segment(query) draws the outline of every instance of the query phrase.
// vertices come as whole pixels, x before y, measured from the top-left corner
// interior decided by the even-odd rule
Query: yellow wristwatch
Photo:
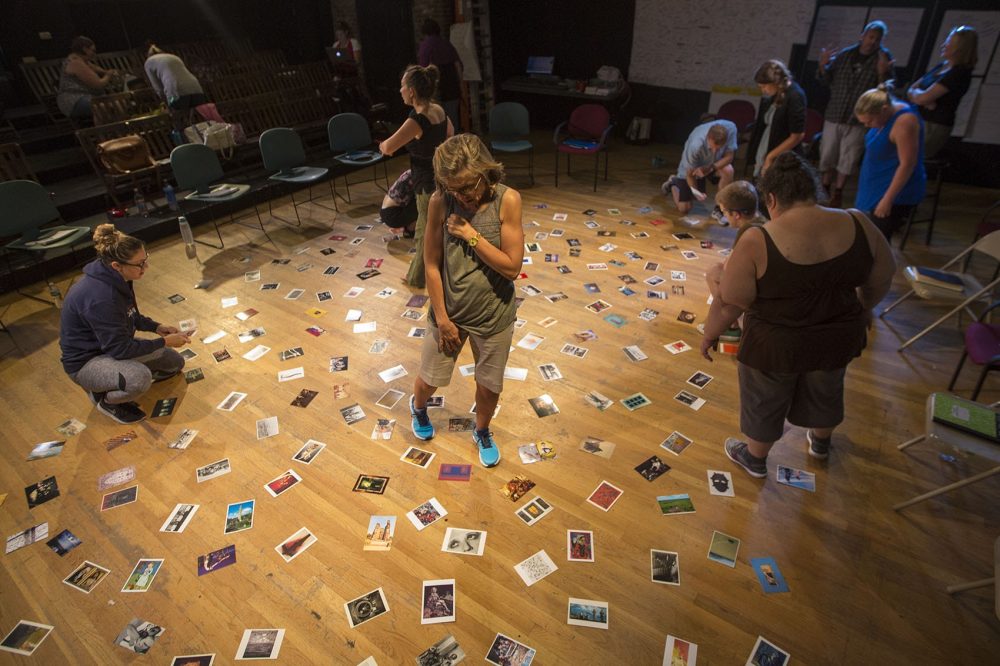
[[[477,231],[475,235],[467,241],[470,247],[475,248],[478,243],[480,238],[483,236]]]

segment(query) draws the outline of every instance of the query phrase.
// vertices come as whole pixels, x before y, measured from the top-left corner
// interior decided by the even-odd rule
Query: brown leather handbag
[[[97,147],[97,155],[104,167],[112,174],[129,174],[138,170],[153,167],[155,163],[151,156],[149,147],[145,139],[136,134],[101,142]]]

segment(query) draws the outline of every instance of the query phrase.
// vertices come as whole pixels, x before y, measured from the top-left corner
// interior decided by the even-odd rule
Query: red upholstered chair
[[[715,114],[715,118],[720,119],[728,120],[734,123],[741,134],[749,131],[750,127],[755,121],[757,112],[754,106],[751,102],[739,99],[735,99],[723,103]]]
[[[970,400],[976,401],[988,373],[994,370],[1000,370],[1000,325],[984,322],[989,312],[1000,305],[1000,301],[995,301],[980,316],[978,321],[972,323],[965,331],[965,349],[948,386],[949,392],[953,389],[963,366],[967,358],[971,358],[974,363],[983,367]]]
[[[604,106],[597,104],[585,104],[574,109],[569,120],[559,125],[555,130],[553,139],[556,149],[555,184],[558,188],[558,178],[560,154],[567,154],[567,174],[570,174],[570,158],[571,154],[586,155],[595,155],[594,190],[596,192],[600,153],[605,155],[605,168],[604,179],[607,180],[608,162],[608,137],[613,126],[610,121],[610,114]]]
[[[807,108],[802,148],[807,158],[813,159],[814,155],[818,160],[818,143],[820,139],[824,123],[824,119],[823,115],[814,109]]]

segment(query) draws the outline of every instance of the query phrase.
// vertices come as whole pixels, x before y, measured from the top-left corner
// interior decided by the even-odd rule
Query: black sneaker
[[[97,405],[97,409],[118,423],[127,425],[139,422],[146,418],[145,412],[141,410],[137,404],[133,402],[128,402],[116,404],[111,404],[103,399]]]
[[[724,446],[727,457],[740,466],[751,476],[755,478],[767,478],[766,458],[756,458],[750,454],[747,443],[741,441],[734,438],[727,438]]]
[[[151,373],[153,383],[161,382],[172,378],[180,374],[180,370],[178,370],[173,372],[155,371]]]
[[[807,430],[806,436],[809,444],[808,452],[810,456],[822,460],[827,459],[829,454],[829,450],[831,446],[831,438],[822,439],[813,436],[811,430]]]

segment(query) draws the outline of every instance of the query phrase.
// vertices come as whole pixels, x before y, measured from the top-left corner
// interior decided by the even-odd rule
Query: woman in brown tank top
[[[721,296],[712,303],[700,350],[706,358],[721,333],[745,311],[745,328],[738,356],[741,410],[740,427],[747,440],[727,439],[726,454],[755,478],[767,477],[766,458],[771,447],[783,434],[785,421],[808,429],[809,454],[818,459],[827,457],[833,430],[843,419],[843,379],[847,364],[864,349],[871,309],[887,294],[896,267],[886,239],[862,213],[818,206],[819,176],[805,159],[789,151],[778,157],[759,183],[771,220],[765,228],[748,229],[728,260],[721,282]]]

